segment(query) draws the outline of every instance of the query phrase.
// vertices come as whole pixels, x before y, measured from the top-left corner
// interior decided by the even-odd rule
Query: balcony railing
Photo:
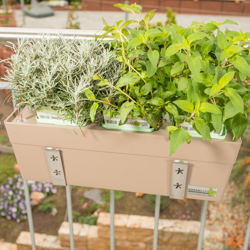
[[[80,39],[93,39],[94,35],[98,35],[102,34],[102,31],[90,31],[78,30],[42,29],[31,29],[9,28],[0,28],[0,45],[6,45],[8,40],[9,42],[16,43],[19,38],[27,38],[38,39],[47,34],[53,35],[59,34],[69,39],[76,37]],[[25,192],[28,219],[32,245],[32,249],[36,250],[32,213],[30,202],[30,197],[27,180],[23,180]],[[71,191],[71,185],[66,185],[66,194],[68,213],[68,218],[70,233],[70,249],[73,250],[75,249],[74,245],[73,222],[72,212]],[[115,205],[115,201],[114,190],[110,190],[110,213],[111,217],[110,226],[110,249],[113,250],[115,249],[115,236],[114,223]],[[200,230],[197,247],[197,250],[202,250],[204,232],[207,212],[208,202],[207,200],[203,201],[201,211],[201,221]],[[158,225],[160,210],[160,195],[156,195],[155,214],[154,236],[153,241],[153,245],[152,249],[157,250],[158,236]],[[243,250],[248,250],[249,243],[250,237],[250,218],[249,216],[245,238]],[[0,89],[11,89],[11,83],[5,82],[0,82]],[[16,108],[16,101],[14,93],[12,91],[13,99],[13,107]],[[107,37],[108,40],[112,37]]]

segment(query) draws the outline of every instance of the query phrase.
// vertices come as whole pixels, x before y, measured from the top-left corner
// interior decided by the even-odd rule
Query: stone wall
[[[115,216],[115,250],[151,250],[153,241],[154,217],[117,214]],[[158,250],[195,250],[197,246],[200,222],[195,221],[171,220],[159,219]],[[100,213],[98,219],[96,227],[83,224],[73,223],[74,232],[75,249],[88,250],[110,250],[110,213]],[[67,222],[63,222],[58,232],[58,236],[53,236],[42,234],[35,234],[37,250],[44,250],[48,249],[55,250],[63,250],[70,249],[70,245],[69,226]],[[21,232],[16,242],[19,250],[31,250],[31,242],[29,232]],[[207,230],[205,237],[209,235],[210,238],[214,235],[219,236],[219,231],[213,230]]]

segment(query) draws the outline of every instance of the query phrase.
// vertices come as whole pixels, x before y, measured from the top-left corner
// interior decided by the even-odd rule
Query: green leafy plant
[[[86,216],[80,216],[78,220],[78,223],[83,224],[94,225],[98,224],[97,223],[98,216],[90,215]]]
[[[67,19],[66,25],[66,29],[80,29],[80,24],[77,20],[78,18],[79,17],[75,16],[75,11],[78,10],[79,3],[75,3],[74,5],[73,3],[73,8],[72,6],[68,14]]]
[[[156,196],[154,195],[153,195],[148,194],[144,195],[145,200],[148,202],[152,210],[156,209],[155,208],[155,202]],[[166,197],[162,196],[161,195],[160,204],[160,210],[164,210],[168,205],[168,201]]]
[[[110,201],[110,190],[102,190],[102,201],[105,203]],[[124,192],[120,191],[115,191],[115,200],[119,200],[123,198],[125,196]]]
[[[42,203],[38,206],[38,210],[44,213],[49,213],[53,210],[52,209],[56,208],[55,204],[54,203],[53,204],[54,200],[53,198],[46,198],[46,199],[42,201]]]
[[[222,23],[213,22],[207,23],[195,23],[186,28],[174,24],[156,28],[150,29],[150,22],[156,13],[153,9],[142,16],[142,6],[134,4],[128,5],[122,3],[113,5],[135,15],[135,20],[124,21],[120,20],[110,27],[104,19],[105,29],[104,36],[111,33],[116,40],[117,45],[116,52],[118,56],[117,60],[123,63],[124,67],[123,74],[115,86],[103,77],[95,75],[94,79],[99,80],[98,86],[108,86],[114,88],[116,97],[108,109],[120,111],[121,124],[126,123],[128,116],[145,118],[154,129],[158,129],[162,123],[166,123],[163,118],[167,112],[170,116],[170,120],[167,124],[167,129],[170,134],[170,156],[185,142],[191,143],[190,135],[183,127],[186,122],[190,123],[197,132],[205,140],[211,140],[210,132],[215,130],[219,134],[224,125],[229,133],[231,130],[236,141],[244,132],[248,124],[247,116],[250,112],[249,104],[250,54],[250,47],[247,43],[250,37],[250,32],[245,33],[227,30],[223,32],[219,30],[220,26],[224,24],[237,24],[229,19]],[[92,107],[97,106],[99,101],[92,94],[90,100],[95,102]],[[136,23],[137,29],[126,29],[132,23]],[[139,30],[140,26],[144,26],[144,30]]]
[[[65,114],[65,119],[70,120],[81,127],[91,116],[91,102],[87,99],[84,91],[87,89],[92,91],[96,96],[101,98],[104,96],[111,99],[115,91],[108,86],[100,88],[97,84],[98,81],[94,80],[93,76],[97,74],[100,75],[109,81],[111,85],[116,83],[121,74],[121,63],[115,60],[116,56],[110,45],[101,41],[72,39],[66,39],[59,36],[55,38],[45,36],[41,39],[20,39],[17,46],[12,45],[12,48],[15,53],[9,61],[10,67],[7,72],[6,80],[12,83],[12,87],[16,94],[16,96],[19,101],[19,106],[29,106],[35,110],[46,107],[53,109],[61,114]],[[97,113],[101,111],[96,109]]]

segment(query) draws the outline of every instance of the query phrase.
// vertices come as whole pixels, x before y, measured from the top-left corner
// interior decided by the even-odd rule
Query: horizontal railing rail
[[[68,39],[78,38],[79,39],[93,39],[97,36],[103,35],[104,31],[96,30],[82,30],[60,29],[48,29],[26,28],[14,28],[0,27],[0,46],[4,46],[9,42],[16,44],[17,44],[18,39],[22,38],[39,39],[46,35],[49,35],[51,39],[52,38],[58,36],[56,35],[60,35]],[[112,36],[105,36],[106,41],[107,40],[112,39]]]

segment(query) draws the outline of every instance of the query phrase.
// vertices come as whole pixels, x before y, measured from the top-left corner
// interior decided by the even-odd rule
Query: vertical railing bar
[[[36,250],[36,247],[34,233],[34,229],[33,222],[32,213],[30,201],[30,196],[29,191],[28,184],[26,180],[23,180],[25,196],[26,204],[26,206],[28,218],[29,229],[31,238],[32,250]]]
[[[115,192],[114,190],[110,190],[110,248],[111,250],[115,250],[115,237],[114,222],[115,206]]]
[[[197,250],[202,250],[203,242],[204,233],[206,218],[207,212],[208,202],[206,199],[204,202],[203,200],[201,211],[201,222],[199,236]]]
[[[22,13],[22,24],[18,27],[23,27],[25,24],[25,19],[24,6],[24,0],[20,0]]]
[[[13,109],[15,110],[17,103],[15,93],[13,89],[11,90],[12,94],[12,99]]]
[[[66,191],[67,205],[68,215],[68,219],[70,235],[70,249],[73,250],[75,249],[74,244],[74,239],[73,224],[72,209],[71,192],[71,187],[70,185],[66,185]]]
[[[157,250],[158,242],[158,226],[159,222],[160,208],[160,203],[161,197],[160,195],[156,195],[155,202],[155,215],[154,219],[155,219],[154,227],[154,231],[153,246],[153,250]]]
[[[245,238],[245,240],[243,250],[248,250],[249,248],[250,234],[250,215],[249,217],[248,224],[246,233]]]

